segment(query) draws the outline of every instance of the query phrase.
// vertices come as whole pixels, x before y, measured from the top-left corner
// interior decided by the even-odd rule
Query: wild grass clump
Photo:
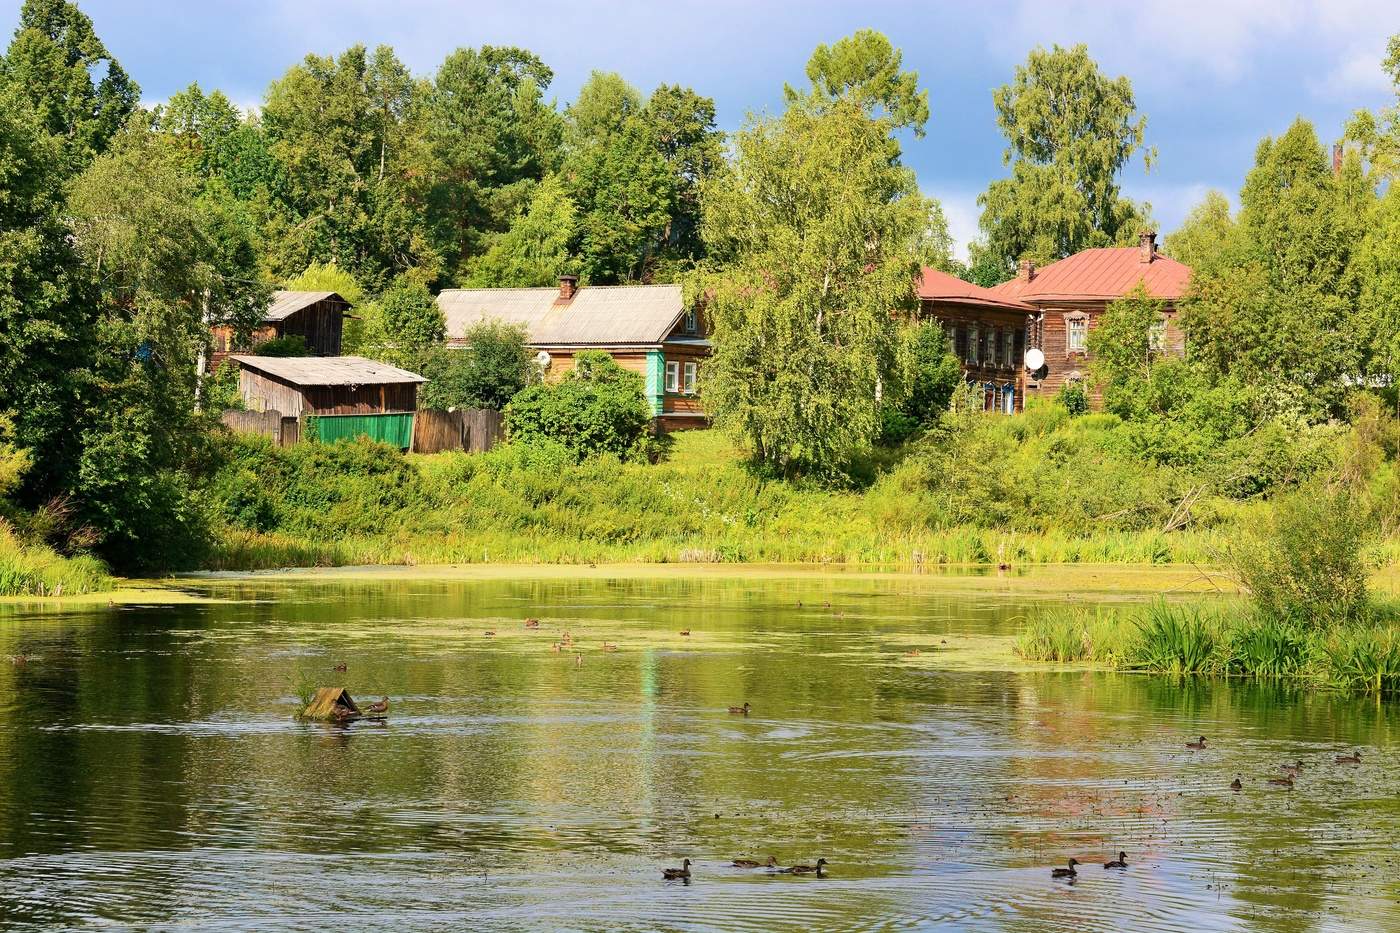
[[[1171,606],[1161,601],[1150,605],[1136,626],[1136,633],[1129,650],[1132,668],[1177,675],[1203,674],[1218,667],[1216,654],[1221,641],[1218,634],[1219,622],[1200,607],[1190,606]]]
[[[1330,680],[1337,685],[1354,691],[1381,694],[1393,694],[1400,691],[1400,637],[1394,624],[1384,626],[1371,626],[1337,630],[1328,634],[1321,644],[1321,651],[1325,657]]]
[[[1122,651],[1121,629],[1116,611],[1105,609],[1091,610],[1077,607],[1052,609],[1034,617],[1023,627],[1017,639],[1016,652],[1027,660],[1057,662],[1083,662],[1113,663],[1119,659]]]
[[[110,588],[112,582],[105,565],[98,559],[88,556],[65,557],[41,544],[26,543],[16,536],[8,524],[0,519],[0,596],[47,596],[78,595]]]

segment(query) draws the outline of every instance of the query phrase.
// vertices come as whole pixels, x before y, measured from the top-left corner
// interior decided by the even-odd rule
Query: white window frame
[[[685,313],[683,320],[683,329],[686,334],[695,334],[698,330],[698,316],[696,310],[690,310]]]
[[[696,392],[696,385],[698,370],[698,364],[693,361],[688,361],[684,363],[684,377],[682,385],[682,393],[686,395],[694,395]]]
[[[1082,353],[1087,351],[1088,316],[1073,316],[1066,318],[1066,347],[1068,353]]]
[[[1160,353],[1166,349],[1166,341],[1168,322],[1166,316],[1160,316],[1150,325],[1148,337],[1149,350]]]
[[[678,361],[666,361],[665,366],[665,392],[674,394],[679,392],[679,387],[680,365]]]

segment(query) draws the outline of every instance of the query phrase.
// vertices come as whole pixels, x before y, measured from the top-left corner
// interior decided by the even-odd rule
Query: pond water
[[[1017,670],[1006,641],[1043,593],[969,579],[825,575],[533,577],[515,578],[194,579],[184,586],[218,602],[45,611],[0,606],[0,654],[29,656],[26,663],[0,662],[0,926],[279,929],[754,929],[1215,930],[1400,929],[1400,712],[1393,705],[1240,683],[1189,683],[1105,672]],[[388,721],[332,725],[296,721],[300,694],[316,685],[343,685],[358,699],[391,698]],[[828,859],[823,879],[729,868],[730,859],[774,856],[784,865]],[[1267,785],[1280,763],[1303,758],[1304,769],[1292,791]],[[661,869],[692,859],[690,884],[662,882]],[[1071,884],[1050,877],[1072,855],[1086,864]],[[1099,867],[1121,849],[1129,854],[1126,872]],[[1336,766],[1333,756],[1356,749],[1360,766]],[[1184,742],[1202,733],[1208,748],[1189,752]],[[726,712],[747,700],[751,717]],[[574,646],[552,650],[568,630]]]

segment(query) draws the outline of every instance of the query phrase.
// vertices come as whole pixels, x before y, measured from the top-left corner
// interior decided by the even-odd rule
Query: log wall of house
[[[1000,390],[1007,385],[1013,386],[1015,411],[1023,409],[1026,389],[1026,376],[1023,363],[1025,350],[1029,345],[1027,325],[1030,315],[1022,311],[925,299],[921,304],[921,316],[939,321],[948,333],[954,352],[962,362],[964,378],[969,382],[981,385],[991,383]],[[999,331],[1001,339],[1010,341],[1009,363],[1006,351],[999,342],[995,360],[989,360],[990,346],[980,349],[975,364],[969,346],[973,327],[977,328],[980,337]],[[980,339],[980,344],[990,344],[986,339]]]
[[[318,356],[337,356],[341,353],[344,317],[349,304],[331,297],[299,310],[273,326],[279,336],[299,335],[304,338],[309,353]]]
[[[1069,351],[1069,320],[1081,315],[1087,322],[1086,336],[1097,328],[1108,304],[1107,300],[1047,303],[1043,306],[1040,324],[1035,327],[1047,362],[1040,378],[1030,377],[1027,383],[1027,392],[1044,397],[1054,397],[1066,384],[1080,382],[1088,393],[1091,405],[1098,407],[1102,402],[1102,392],[1089,382],[1090,355],[1087,350]],[[1161,352],[1179,355],[1184,354],[1185,336],[1180,327],[1179,314],[1174,306],[1167,305],[1162,312],[1167,323]]]

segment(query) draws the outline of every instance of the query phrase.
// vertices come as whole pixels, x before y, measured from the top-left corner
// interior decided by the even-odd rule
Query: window
[[[968,351],[965,361],[972,365],[977,365],[979,361],[979,356],[978,352],[981,335],[978,326],[974,324],[970,326],[969,331]]]
[[[1082,352],[1086,351],[1088,322],[1086,317],[1067,318],[1067,349],[1071,352]]]
[[[675,361],[667,361],[665,369],[665,392],[674,393],[678,392],[679,370],[679,363]]]
[[[968,354],[968,332],[966,326],[960,324],[955,328],[954,345],[954,353],[961,360],[966,361]]]
[[[988,362],[995,366],[999,363],[1001,354],[1001,344],[1002,334],[999,329],[990,331],[988,337]]]
[[[1018,329],[1015,333],[1014,349],[1012,360],[1012,366],[1020,365],[1025,356],[1025,351],[1026,331],[1023,329]]]
[[[1149,349],[1158,352],[1165,350],[1166,346],[1166,339],[1167,321],[1165,317],[1160,317],[1151,324],[1148,337]]]
[[[691,310],[686,312],[683,321],[683,329],[686,334],[695,334],[698,330],[698,319],[696,311]]]
[[[686,362],[684,365],[684,385],[683,390],[684,394],[691,395],[695,394],[696,388],[697,367],[697,362]]]

